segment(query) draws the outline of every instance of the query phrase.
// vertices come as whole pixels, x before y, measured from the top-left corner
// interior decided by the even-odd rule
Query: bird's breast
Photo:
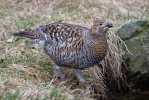
[[[96,63],[99,62],[104,59],[104,58],[106,54],[108,49],[108,45],[106,39],[107,38],[101,38],[103,39],[98,39],[95,41],[91,41],[87,44],[88,50],[88,52],[93,63],[94,62]]]

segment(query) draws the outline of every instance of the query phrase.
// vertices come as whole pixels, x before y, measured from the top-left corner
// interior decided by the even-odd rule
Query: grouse
[[[70,24],[66,23],[53,23],[46,25],[40,26],[36,29],[24,29],[18,32],[12,34],[15,36],[24,37],[25,37],[30,39],[39,44],[40,47],[44,49],[45,53],[53,60],[54,64],[54,74],[58,77],[63,77],[64,75],[61,71],[61,67],[73,68],[76,76],[81,83],[85,83],[86,82],[82,75],[82,71],[83,69],[91,67],[97,64],[103,60],[107,52],[108,48],[107,40],[106,35],[108,29],[113,26],[113,24],[104,20],[95,20],[93,23],[92,27],[90,29],[79,25]]]

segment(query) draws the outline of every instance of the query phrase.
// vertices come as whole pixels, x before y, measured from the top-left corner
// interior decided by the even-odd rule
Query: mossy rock
[[[139,19],[141,20],[137,20],[133,19],[135,20],[130,20],[123,25],[119,27],[119,29],[117,31],[118,35],[120,36],[122,40],[126,40],[139,35],[144,35],[142,34],[146,33],[147,30],[149,26],[149,22],[147,20]]]
[[[126,59],[125,60],[126,64],[129,68],[129,70],[133,75],[134,74],[138,72],[140,73],[136,75],[135,77],[135,80],[132,78],[135,83],[137,84],[138,80],[140,82],[140,79],[141,75],[146,75],[148,74],[144,74],[149,72],[149,21],[141,19],[137,20],[131,20],[127,22],[123,25],[117,30],[117,33],[120,37],[126,44],[128,48],[128,49],[132,54],[131,56],[128,52],[126,55]],[[149,75],[144,78],[149,79]],[[127,50],[125,48],[124,49],[127,53]],[[142,80],[144,80],[143,77]],[[136,78],[138,77],[138,79]]]

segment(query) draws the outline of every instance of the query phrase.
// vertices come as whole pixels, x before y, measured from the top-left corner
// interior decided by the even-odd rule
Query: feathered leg
[[[64,74],[62,74],[61,69],[58,65],[55,64],[54,67],[54,72],[55,76],[59,78],[64,79],[66,78]]]
[[[85,79],[83,78],[82,71],[81,69],[74,69],[75,74],[78,79],[82,84],[86,83]]]

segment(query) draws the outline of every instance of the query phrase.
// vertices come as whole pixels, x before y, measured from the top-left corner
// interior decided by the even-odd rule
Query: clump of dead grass
[[[106,76],[108,84],[106,83],[107,84],[109,88],[117,90],[124,89],[125,86],[126,88],[127,83],[125,78],[124,69],[123,67],[122,69],[122,63],[124,63],[123,58],[125,53],[122,48],[122,45],[124,45],[124,42],[116,35],[115,31],[113,31],[109,33],[107,37],[108,39],[109,50],[105,58],[101,63],[102,66],[104,66],[103,70],[104,76]]]

